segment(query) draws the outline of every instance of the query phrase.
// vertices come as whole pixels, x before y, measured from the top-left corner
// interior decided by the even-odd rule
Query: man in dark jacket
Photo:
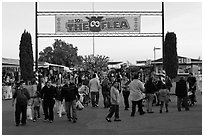
[[[13,95],[13,101],[12,106],[14,106],[14,102],[16,98],[15,113],[15,118],[16,126],[19,126],[20,122],[20,116],[22,112],[21,123],[23,125],[27,124],[26,123],[27,115],[27,105],[29,98],[30,100],[30,95],[28,91],[25,87],[25,83],[24,81],[20,81],[22,82],[18,83],[15,91]]]
[[[180,77],[180,79],[177,83],[176,81],[176,86],[175,93],[177,97],[177,105],[178,111],[181,111],[181,104],[183,100],[184,106],[186,111],[190,111],[189,110],[187,99],[188,98],[187,96],[187,92],[188,90],[186,80],[185,82],[184,77]]]
[[[76,123],[77,118],[76,109],[76,103],[77,97],[79,100],[80,96],[78,92],[78,89],[74,83],[74,79],[72,76],[70,79],[70,84],[69,81],[67,78],[65,82],[66,82],[64,86],[62,88],[61,92],[62,98],[65,98],[65,106],[68,120],[70,121],[73,120],[73,123]],[[72,117],[71,114],[71,108],[72,110]]]
[[[43,103],[43,108],[45,117],[44,120],[45,121],[49,120],[50,123],[52,123],[54,119],[54,107],[56,95],[57,94],[56,89],[52,84],[51,86],[51,80],[48,80],[46,85],[43,88],[41,92],[41,96]],[[49,110],[49,114],[48,112]]]
[[[154,98],[154,94],[157,90],[157,88],[153,81],[153,77],[149,76],[149,78],[145,84],[144,87],[145,87],[145,91],[147,100],[147,112],[150,113],[154,113],[152,110],[152,105]]]
[[[103,99],[104,107],[104,108],[108,108],[110,105],[110,82],[106,76],[105,78],[102,82],[102,92],[103,98],[104,100]]]

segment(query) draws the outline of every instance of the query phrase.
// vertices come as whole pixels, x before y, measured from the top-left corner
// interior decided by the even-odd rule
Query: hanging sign
[[[137,17],[136,15],[132,16],[109,15],[103,16],[91,16],[73,15],[56,15],[55,20],[55,27],[56,33],[84,32],[140,32],[140,18],[139,14]]]

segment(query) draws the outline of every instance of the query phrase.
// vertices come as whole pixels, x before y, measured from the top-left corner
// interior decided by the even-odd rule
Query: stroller
[[[83,85],[77,90],[79,91],[80,99],[79,99],[82,104],[85,105],[86,103],[87,107],[90,102],[89,90],[88,86],[84,85]]]

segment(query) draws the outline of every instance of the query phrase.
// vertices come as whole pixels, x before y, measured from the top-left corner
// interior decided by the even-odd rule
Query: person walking
[[[45,78],[41,78],[40,81],[37,86],[37,90],[40,94],[40,98],[42,94],[42,90],[45,85],[46,82],[44,81],[46,81]],[[44,103],[41,97],[42,105],[41,103],[42,107],[43,109],[44,107]],[[44,113],[44,108],[43,110],[43,115]]]
[[[56,103],[57,113],[59,116],[60,118],[62,115],[62,106],[63,108],[62,104],[63,106],[62,101],[63,101],[61,97],[61,84],[59,80],[58,81],[56,85],[56,94],[57,92],[56,97]]]
[[[130,92],[128,86],[129,82],[130,82],[126,75],[124,74],[121,81],[121,88],[124,100],[125,110],[128,110],[129,106],[129,98]]]
[[[80,98],[80,96],[78,92],[78,89],[74,82],[75,81],[73,76],[72,78],[71,76],[70,81],[67,79],[65,80],[65,84],[62,88],[61,93],[63,99],[64,97],[65,101],[65,107],[68,120],[68,121],[72,121],[73,119],[73,123],[76,123],[77,119],[76,106],[76,100]],[[71,113],[71,109],[72,111],[72,116]]]
[[[111,101],[111,106],[109,112],[109,113],[106,118],[107,121],[110,122],[111,122],[111,118],[113,115],[114,114],[115,114],[115,118],[114,121],[121,121],[121,119],[119,119],[119,90],[117,88],[119,83],[116,81],[114,81],[112,86],[111,89],[110,93]]]
[[[178,111],[181,111],[181,105],[183,100],[184,106],[186,111],[190,111],[189,110],[187,99],[188,98],[187,96],[188,86],[187,88],[187,83],[184,79],[184,77],[180,77],[180,80],[177,82],[176,83],[175,93],[177,97],[177,107]]]
[[[138,105],[138,111],[140,114],[141,115],[145,114],[145,111],[144,113],[142,103],[144,96],[143,97],[144,88],[143,84],[138,78],[139,76],[137,72],[135,75],[134,73],[133,79],[129,85],[130,93],[130,99],[132,102],[132,109],[131,116],[134,117],[136,109],[136,105]]]
[[[46,84],[43,88],[41,92],[42,93],[41,97],[43,102],[43,108],[45,117],[44,120],[45,121],[49,120],[50,123],[52,123],[54,119],[54,106],[57,92],[56,91],[56,87],[53,86],[51,82],[51,80],[48,80]]]
[[[187,81],[189,84],[189,91],[193,93],[192,94],[190,98],[191,102],[190,106],[191,105],[195,105],[194,104],[196,101],[196,96],[195,95],[197,83],[196,82],[196,77],[193,76],[193,73],[189,73],[189,78],[188,76]]]
[[[32,102],[32,106],[34,107],[34,115],[33,122],[36,122],[37,118],[39,119],[40,117],[40,105],[41,103],[40,94],[37,90],[34,94]]]
[[[154,95],[157,90],[156,86],[153,81],[153,77],[151,76],[150,75],[144,86],[145,87],[145,91],[147,102],[147,113],[154,113],[152,109],[152,106],[154,98],[155,95]]]
[[[17,86],[15,91],[13,95],[12,106],[14,106],[14,102],[16,102],[15,105],[15,121],[17,127],[18,125],[19,127],[20,121],[22,126],[25,125],[26,125],[27,113],[27,108],[28,100],[30,99],[30,95],[28,91],[25,87],[25,83],[24,81],[20,81],[20,83],[17,83]],[[22,113],[22,117],[21,115]]]
[[[93,78],[89,81],[89,87],[91,95],[91,99],[92,107],[98,107],[99,97],[99,91],[101,87],[99,81],[96,77],[96,74],[93,74]]]
[[[103,81],[102,82],[102,92],[103,98],[104,108],[108,108],[110,105],[110,82],[108,78],[109,77],[105,77]]]
[[[170,92],[166,85],[164,84],[159,91],[159,95],[160,105],[160,113],[162,113],[162,110],[165,103],[166,113],[168,113],[168,106],[169,100]]]

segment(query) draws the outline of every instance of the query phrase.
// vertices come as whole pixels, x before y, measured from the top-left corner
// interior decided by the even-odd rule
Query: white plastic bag
[[[27,119],[32,120],[33,119],[32,116],[32,110],[31,106],[27,106]]]
[[[79,100],[76,102],[76,107],[78,110],[82,110],[84,107]]]

